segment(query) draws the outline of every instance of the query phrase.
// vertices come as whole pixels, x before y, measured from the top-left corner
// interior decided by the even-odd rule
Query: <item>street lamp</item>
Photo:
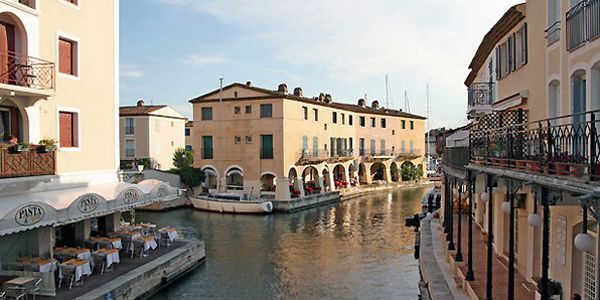
[[[577,234],[574,240],[575,247],[579,250],[582,251],[592,252],[595,248],[595,240],[592,236],[587,233],[588,222],[587,215],[588,214],[586,206],[583,206],[583,229],[582,233]]]

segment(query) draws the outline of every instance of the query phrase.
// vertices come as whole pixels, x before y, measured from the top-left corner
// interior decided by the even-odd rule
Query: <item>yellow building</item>
[[[187,119],[182,115],[169,106],[163,105],[146,105],[143,100],[139,100],[136,106],[124,106],[120,107],[120,156],[121,162],[131,162],[135,160],[146,159],[150,159],[150,167],[161,170],[168,170],[173,168],[173,155],[176,149],[185,147],[184,129]]]
[[[303,97],[302,88],[295,88],[293,93],[289,93],[285,84],[280,84],[277,90],[270,90],[253,86],[250,82],[245,84],[235,83],[191,100],[194,113],[193,137],[194,165],[204,170],[208,174],[207,189],[242,190],[253,197],[274,192],[279,187],[277,198],[289,198],[288,184],[293,184],[297,193],[332,190],[343,185],[354,185],[376,181],[401,181],[400,169],[403,164],[411,164],[424,170],[423,158],[425,123],[425,118],[400,111],[380,107],[376,100],[368,105],[365,100],[359,100],[357,105],[333,102],[331,96],[323,94],[314,98]]]
[[[600,299],[597,288],[600,271],[597,265],[600,248],[597,225],[600,200],[596,193],[599,178],[598,151],[597,111],[600,107],[600,30],[600,13],[598,1],[531,0],[510,8],[484,37],[469,67],[471,71],[465,82],[468,88],[468,116],[475,121],[470,125],[470,161],[461,161],[460,154],[466,150],[459,147],[448,148],[444,154],[446,179],[445,193],[447,201],[442,213],[450,241],[456,240],[456,232],[451,229],[453,216],[450,202],[459,190],[465,195],[474,181],[473,199],[474,221],[481,231],[493,237],[490,241],[494,253],[506,259],[525,280],[524,284],[533,286],[529,295],[546,297],[550,280],[561,283],[563,299],[579,293],[584,299]],[[486,280],[486,273],[474,274],[477,280]],[[499,289],[492,283],[498,280],[494,278],[489,289]],[[457,242],[451,242],[450,248],[456,247]],[[463,244],[462,253],[469,253]],[[516,284],[517,292],[523,286]]]

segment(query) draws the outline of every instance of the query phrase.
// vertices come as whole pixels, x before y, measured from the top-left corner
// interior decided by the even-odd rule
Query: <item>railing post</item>
[[[595,113],[591,113],[590,135],[590,142],[589,173],[590,174],[588,174],[592,180],[596,173],[595,171],[597,159],[597,151],[596,147],[597,139],[595,122],[596,120]]]

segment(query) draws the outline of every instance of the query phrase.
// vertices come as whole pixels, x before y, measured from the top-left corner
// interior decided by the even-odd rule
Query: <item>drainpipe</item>
[[[492,268],[493,264],[493,198],[492,175],[487,174],[487,178],[488,194],[489,194],[487,214],[488,219],[487,238],[488,236],[487,245],[487,255],[486,294],[486,300],[493,300],[492,294],[493,284],[492,282],[493,278],[493,272]]]
[[[475,185],[476,180],[469,170],[467,174],[467,183],[469,204],[468,217],[468,255],[467,272],[465,276],[465,280],[470,281],[475,281],[474,275],[473,268],[473,247],[472,242],[473,228],[473,192]]]

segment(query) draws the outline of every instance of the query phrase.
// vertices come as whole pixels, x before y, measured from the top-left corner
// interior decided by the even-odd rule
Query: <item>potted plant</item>
[[[538,154],[534,154],[534,155],[528,155],[525,161],[526,163],[526,169],[531,172],[540,173],[542,173],[543,169],[542,169],[540,161],[542,161],[543,157],[542,156]]]
[[[13,153],[17,154],[23,152],[28,152],[29,150],[29,144],[25,143],[20,143],[15,145],[11,147],[10,146],[10,151]]]
[[[504,156],[504,148],[502,145],[498,144],[494,144],[491,149],[492,153],[492,164],[495,165],[499,165],[501,164],[501,160],[500,158]]]
[[[39,143],[38,151],[42,153],[46,153],[53,152],[56,146],[56,141],[50,138],[47,138],[40,140]]]
[[[548,291],[548,295],[552,298],[550,299],[561,299],[562,290],[562,286],[560,282],[552,280],[553,279],[548,279],[547,287]]]

